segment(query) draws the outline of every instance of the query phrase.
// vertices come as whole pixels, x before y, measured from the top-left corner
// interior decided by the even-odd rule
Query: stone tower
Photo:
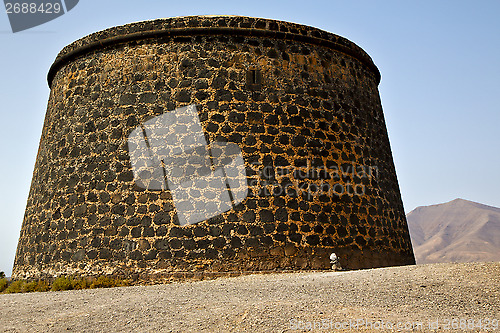
[[[214,275],[230,272],[330,269],[329,256],[335,253],[346,270],[415,263],[378,92],[380,74],[369,56],[357,45],[341,37],[315,28],[276,20],[231,16],[194,16],[147,21],[115,27],[89,35],[62,49],[47,75],[51,92],[13,270],[13,278],[36,278],[66,274],[87,276],[108,274],[157,278],[172,276]]]

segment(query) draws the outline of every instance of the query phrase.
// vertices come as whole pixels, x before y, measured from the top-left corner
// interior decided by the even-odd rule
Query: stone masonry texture
[[[47,75],[51,91],[13,270],[13,277],[33,279],[69,274],[84,276],[111,275],[147,278],[173,275],[184,276],[238,272],[330,269],[330,253],[336,253],[343,269],[356,269],[411,264],[415,263],[378,91],[380,76],[370,57],[360,48],[344,38],[315,28],[281,21],[237,16],[191,16],[140,22],[112,28],[89,35],[63,48]],[[134,180],[126,139],[133,130],[149,119],[188,105],[196,106],[207,142],[225,142],[237,144],[242,151],[249,189],[248,196],[231,210],[196,224],[180,226],[170,190],[149,190],[138,186]]]

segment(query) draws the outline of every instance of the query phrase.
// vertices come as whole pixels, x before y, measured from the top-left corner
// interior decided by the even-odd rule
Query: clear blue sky
[[[173,1],[165,0],[117,1],[82,0],[73,10],[56,20],[24,32],[12,34],[5,11],[0,11],[0,109],[3,128],[0,132],[0,170],[3,179],[0,192],[0,270],[10,275],[29,189],[49,93],[46,74],[57,53],[66,45],[88,34],[110,27],[137,21],[165,17],[208,14],[243,15],[284,20],[313,26],[344,36],[362,47],[373,59],[382,74],[380,92],[406,213],[418,206],[445,202],[459,197],[500,207],[500,129],[500,1],[355,1],[227,1]]]

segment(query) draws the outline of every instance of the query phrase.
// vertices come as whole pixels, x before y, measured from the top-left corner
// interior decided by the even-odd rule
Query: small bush
[[[38,281],[36,287],[34,291],[39,292],[45,292],[50,290],[51,288],[47,281]]]
[[[44,292],[50,290],[50,288],[49,284],[45,281],[39,281],[34,281],[26,283],[23,287],[23,291],[26,292]]]
[[[129,284],[128,280],[117,279],[111,278],[104,276],[100,276],[95,280],[91,283],[90,288],[105,288],[114,287],[125,286],[129,285]]]
[[[5,273],[2,271],[0,271],[0,279],[4,279],[5,277]]]
[[[28,282],[23,285],[22,291],[25,292],[31,292],[35,291],[35,290],[37,283],[38,282],[33,281],[32,282]]]
[[[8,284],[8,283],[7,279],[3,278],[1,278],[0,281],[0,292],[3,292],[6,288],[7,290]]]
[[[72,285],[71,280],[64,276],[60,276],[62,277],[59,277],[53,282],[51,290],[54,291],[59,291],[68,290],[72,289]]]
[[[34,292],[43,292],[51,290],[53,291],[76,290],[94,288],[104,288],[126,286],[130,285],[130,281],[125,279],[107,277],[105,276],[100,276],[97,278],[78,278],[62,276],[55,279],[51,286],[47,281],[41,280],[29,282],[22,280],[8,282],[6,279],[0,279],[0,292],[9,293]]]
[[[19,280],[11,283],[10,284],[5,290],[4,293],[19,293],[24,292],[24,287],[26,283],[24,280]]]
[[[77,290],[90,288],[90,283],[87,279],[83,278],[78,279],[70,278],[72,289]]]

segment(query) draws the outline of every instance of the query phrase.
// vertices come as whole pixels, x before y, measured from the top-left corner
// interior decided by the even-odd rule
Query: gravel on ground
[[[0,332],[251,332],[329,332],[354,331],[377,332],[430,332],[436,330],[454,332],[500,332],[500,263],[461,263],[420,265],[339,272],[313,272],[262,274],[193,282],[179,282],[161,285],[35,293],[0,295]]]

